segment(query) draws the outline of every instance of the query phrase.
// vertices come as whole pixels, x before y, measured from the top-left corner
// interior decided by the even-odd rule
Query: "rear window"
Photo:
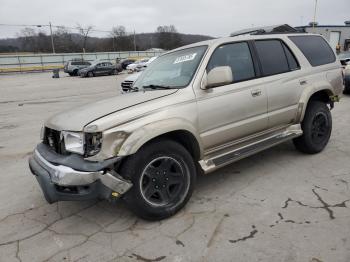
[[[284,73],[290,71],[289,66],[285,52],[281,42],[278,40],[260,40],[255,42],[256,49],[259,57],[262,68],[263,74],[265,76],[269,76]]]
[[[333,51],[329,45],[322,37],[318,36],[314,36],[291,36],[289,37],[294,43],[301,51],[313,67],[327,64],[335,62],[336,58]]]
[[[75,61],[71,62],[71,65],[84,65],[84,62],[80,61]]]

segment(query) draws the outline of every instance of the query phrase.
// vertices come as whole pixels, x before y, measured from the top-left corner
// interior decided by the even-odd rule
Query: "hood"
[[[121,95],[110,98],[96,102],[91,103],[75,108],[57,114],[50,118],[45,122],[45,126],[55,130],[78,131],[83,131],[84,127],[88,124],[98,119],[107,115],[145,103],[170,95],[176,92],[176,88],[171,90],[163,90],[140,92],[130,93],[126,95]]]
[[[130,81],[134,82],[138,79],[142,72],[136,72],[138,73],[133,73],[133,74],[125,78],[124,81]]]

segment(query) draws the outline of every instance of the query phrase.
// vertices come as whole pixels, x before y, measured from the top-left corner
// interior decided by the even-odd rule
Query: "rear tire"
[[[94,76],[93,72],[89,71],[87,74],[87,77],[94,77]]]
[[[315,154],[321,152],[325,147],[328,143],[331,134],[332,126],[332,117],[330,111],[328,107],[324,102],[316,101],[311,101],[308,105],[306,111],[304,119],[301,125],[303,131],[303,135],[293,140],[296,149],[304,153],[311,154]]]
[[[79,75],[78,74],[78,70],[76,70],[78,69],[74,70],[72,75],[75,76]]]
[[[187,150],[181,145],[174,141],[161,139],[153,142],[144,146],[135,154],[130,156],[122,166],[119,172],[123,177],[132,181],[133,187],[124,195],[123,199],[127,204],[128,208],[141,218],[149,220],[160,220],[172,216],[182,208],[187,203],[191,196],[193,191],[196,179],[196,170],[193,158]]]

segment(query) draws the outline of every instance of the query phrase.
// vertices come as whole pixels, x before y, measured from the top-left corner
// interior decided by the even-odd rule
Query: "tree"
[[[162,26],[158,26],[156,32],[158,36],[158,47],[168,50],[170,50],[175,48],[181,46],[181,37],[178,32],[174,25],[166,25]]]
[[[128,34],[126,29],[124,26],[120,25],[112,28],[111,35],[112,39],[112,47],[113,51],[123,51],[132,50],[133,46],[132,37]]]
[[[22,29],[19,34],[19,39],[21,43],[21,45],[24,51],[36,52],[35,51],[35,38],[36,34],[34,29],[27,27],[23,29]]]
[[[56,31],[54,33],[54,39],[56,50],[56,52],[79,52],[80,50],[80,48],[77,42],[73,40],[71,32],[66,28],[62,26],[63,27],[58,27]]]
[[[88,36],[88,35],[91,31],[93,28],[93,26],[89,25],[89,26],[85,28],[79,24],[77,24],[77,27],[80,34],[82,35],[83,39],[83,43],[82,48],[84,53],[85,53],[86,47]]]

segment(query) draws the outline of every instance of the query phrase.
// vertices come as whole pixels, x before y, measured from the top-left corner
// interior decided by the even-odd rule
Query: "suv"
[[[91,64],[90,62],[82,60],[78,60],[78,59],[76,60],[71,60],[65,63],[64,68],[64,72],[69,74],[70,76],[74,76],[78,75],[79,70],[90,66]]]
[[[79,70],[79,72],[78,72],[81,77],[92,77],[102,75],[108,75],[117,74],[117,72],[116,65],[115,65],[110,62],[99,62],[101,61],[91,64],[89,67]]]
[[[36,148],[29,161],[31,171],[36,177],[48,202],[67,200],[82,200],[99,198],[112,200],[121,197],[130,209],[142,218],[157,220],[171,216],[184,206],[192,194],[198,174],[210,172],[248,156],[291,139],[299,151],[309,154],[319,153],[325,148],[331,135],[332,119],[330,111],[343,89],[341,66],[333,51],[322,36],[309,34],[266,34],[262,35],[249,35],[211,40],[194,44],[173,50],[157,58],[134,83],[133,87],[140,91],[125,94],[63,112],[47,120],[42,133],[42,141]]]

